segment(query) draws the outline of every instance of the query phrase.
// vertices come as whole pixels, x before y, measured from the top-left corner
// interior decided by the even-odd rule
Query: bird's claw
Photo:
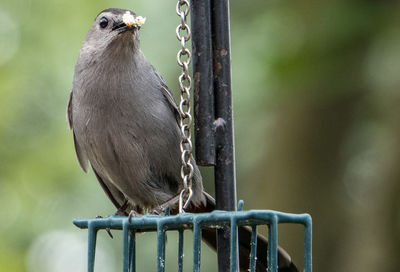
[[[113,236],[109,227],[108,227],[105,229],[108,235],[109,235],[112,240],[113,238]],[[105,217],[98,215],[100,216],[96,216],[96,218],[103,218]]]
[[[131,210],[128,216],[128,222],[131,223],[132,223],[132,218],[134,217],[138,217],[143,215],[139,213],[134,210]]]
[[[105,229],[108,234],[112,240],[113,238],[113,236],[109,227],[108,227]]]
[[[159,206],[150,211],[150,214],[155,215],[161,215],[161,213],[165,211],[165,208],[161,207],[163,206]]]
[[[162,204],[153,209],[150,213],[154,215],[159,215],[164,212],[168,209],[174,210],[174,206],[175,208],[179,202],[179,195],[178,195],[173,198]]]

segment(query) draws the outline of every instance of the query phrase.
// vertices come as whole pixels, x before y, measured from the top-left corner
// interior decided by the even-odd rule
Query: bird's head
[[[111,52],[130,50],[133,50],[139,47],[139,39],[138,32],[141,26],[145,22],[145,18],[138,16],[133,12],[128,10],[115,8],[112,8],[101,11],[97,16],[84,41],[83,49],[96,54],[101,54],[106,51]]]

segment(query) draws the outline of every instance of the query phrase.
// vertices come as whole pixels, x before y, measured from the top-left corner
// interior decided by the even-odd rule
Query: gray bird
[[[147,60],[139,47],[139,32],[140,26],[127,24],[123,16],[127,15],[136,17],[135,13],[127,10],[114,8],[104,10],[97,16],[84,41],[75,70],[72,91],[70,95],[67,111],[69,125],[73,132],[74,144],[79,164],[86,173],[90,164],[100,184],[109,198],[116,207],[119,215],[127,215],[132,210],[142,213],[146,210],[154,209],[176,197],[182,189],[183,185],[180,174],[181,165],[179,144],[181,136],[179,126],[179,112],[175,101],[161,76]],[[188,212],[205,212],[215,210],[215,200],[203,190],[201,174],[193,159],[194,166],[193,185],[193,194]],[[248,267],[250,232],[245,228],[240,228],[240,263],[245,271]],[[283,249],[279,249],[279,271],[297,271],[289,256]],[[264,252],[258,258],[258,271],[266,271],[266,250],[267,242],[264,237],[259,237],[259,252]],[[215,229],[203,231],[203,237],[211,246],[215,247]]]

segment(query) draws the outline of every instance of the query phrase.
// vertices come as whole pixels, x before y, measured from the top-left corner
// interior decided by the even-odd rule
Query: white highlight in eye
[[[126,12],[122,17],[123,22],[129,27],[132,26],[140,26],[144,24],[146,20],[146,18],[141,16],[137,16],[136,18],[128,11],[126,11]]]

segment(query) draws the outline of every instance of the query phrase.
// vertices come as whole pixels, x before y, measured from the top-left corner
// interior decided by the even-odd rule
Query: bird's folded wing
[[[79,164],[85,173],[88,169],[88,159],[86,154],[80,145],[78,141],[74,132],[73,131],[73,135],[75,150],[76,154]],[[73,113],[72,108],[73,92],[71,91],[67,108],[67,118],[68,124],[70,129],[73,130]]]

